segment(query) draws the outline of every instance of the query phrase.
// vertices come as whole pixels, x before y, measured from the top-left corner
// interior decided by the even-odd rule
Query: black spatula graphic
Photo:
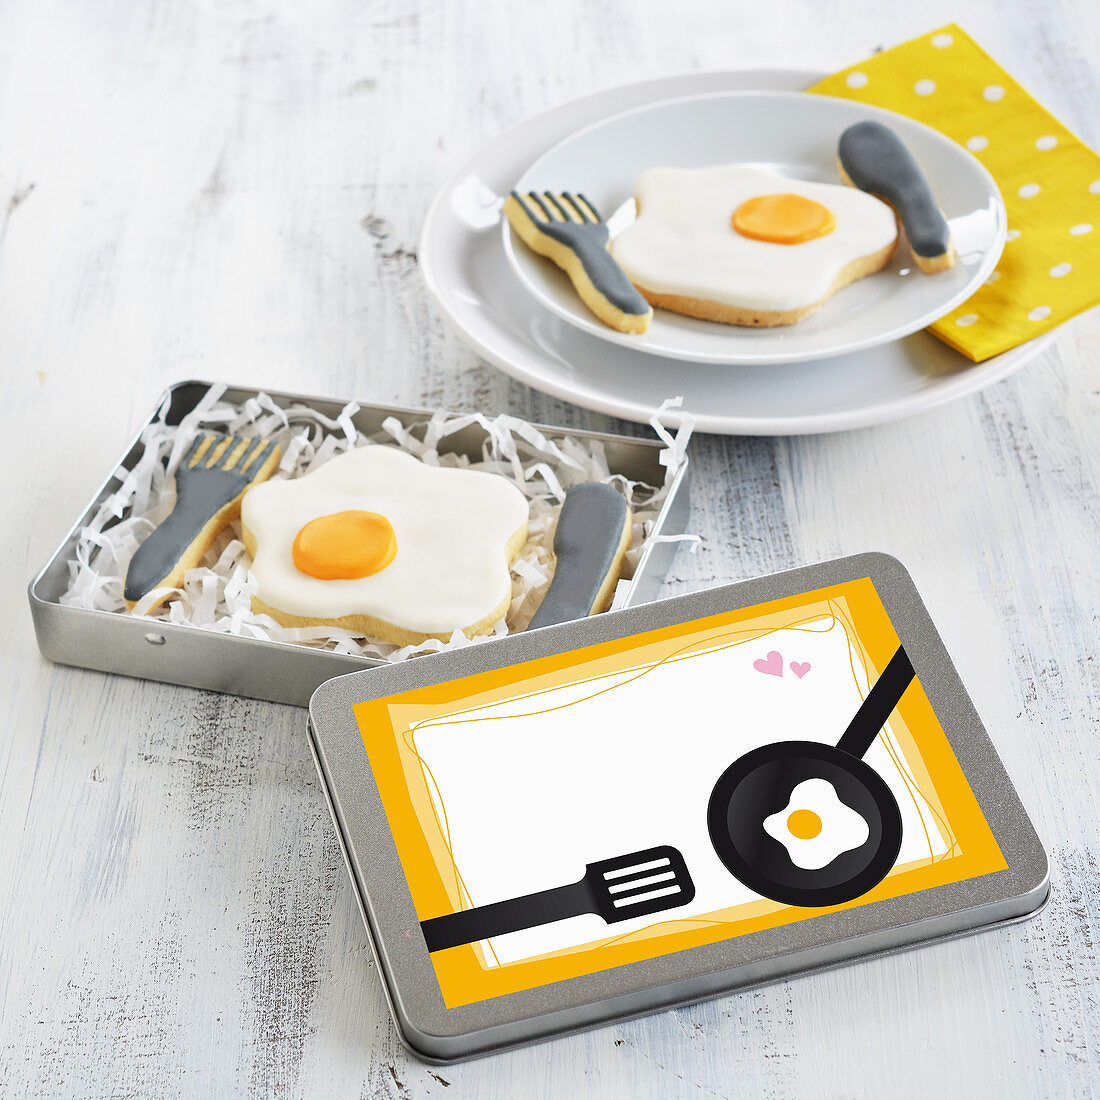
[[[672,909],[690,903],[695,895],[695,887],[679,849],[666,845],[588,864],[584,877],[574,883],[422,921],[421,926],[429,952],[433,952],[589,913],[595,913],[611,924]]]

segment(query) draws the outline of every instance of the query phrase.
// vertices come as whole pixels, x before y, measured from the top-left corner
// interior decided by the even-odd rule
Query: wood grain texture
[[[1095,563],[1100,536],[1100,320],[1094,312],[1065,327],[1050,352],[984,394],[908,421],[834,436],[773,439],[696,438],[692,526],[704,545],[675,559],[669,594],[865,549],[886,549],[908,564],[1051,855],[1055,900],[1034,921],[452,1067],[426,1067],[403,1052],[393,1028],[307,748],[302,710],[47,665],[36,652],[24,589],[165,385],[191,376],[383,402],[507,411],[561,425],[642,431],[532,391],[478,361],[433,313],[417,272],[416,237],[431,194],[447,174],[484,141],[529,114],[598,87],[688,69],[768,65],[831,68],[954,19],[1095,147],[1100,23],[1092,0],[953,0],[904,7],[861,0],[775,1],[751,12],[714,0],[683,4],[557,0],[552,9],[506,0],[329,0],[309,5],[267,0],[46,0],[0,6],[0,327],[5,525],[0,583],[9,615],[0,669],[7,718],[0,744],[0,1090],[11,1096],[676,1097],[1082,1096],[1100,1088],[1100,849],[1098,752],[1100,583]]]

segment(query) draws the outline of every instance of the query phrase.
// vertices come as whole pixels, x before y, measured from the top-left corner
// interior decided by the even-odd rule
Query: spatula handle
[[[421,928],[430,953],[553,922],[593,911],[590,891],[584,879],[578,882],[422,921]]]

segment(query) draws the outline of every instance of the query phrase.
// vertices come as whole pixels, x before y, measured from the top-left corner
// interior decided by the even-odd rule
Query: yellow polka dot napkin
[[[1000,186],[1008,213],[1008,241],[995,273],[968,301],[929,327],[932,333],[974,361],[982,361],[1018,345],[1100,303],[1100,157],[1041,106],[958,26],[952,24],[877,54],[812,86],[809,91],[873,104],[915,118],[960,143],[984,164]]]

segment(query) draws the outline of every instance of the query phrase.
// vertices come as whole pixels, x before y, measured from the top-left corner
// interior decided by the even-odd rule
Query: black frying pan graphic
[[[812,908],[841,904],[867,893],[887,875],[897,858],[902,838],[902,823],[897,801],[881,776],[862,759],[914,677],[914,671],[903,647],[899,647],[835,746],[807,741],[784,741],[760,747],[739,758],[718,778],[708,804],[708,828],[714,849],[725,866],[741,882],[755,892],[782,903]],[[785,846],[765,831],[764,820],[789,806],[794,787],[808,779],[823,779],[830,783],[841,801],[862,816],[870,830],[865,843],[838,856],[820,869],[807,869],[794,864]]]

